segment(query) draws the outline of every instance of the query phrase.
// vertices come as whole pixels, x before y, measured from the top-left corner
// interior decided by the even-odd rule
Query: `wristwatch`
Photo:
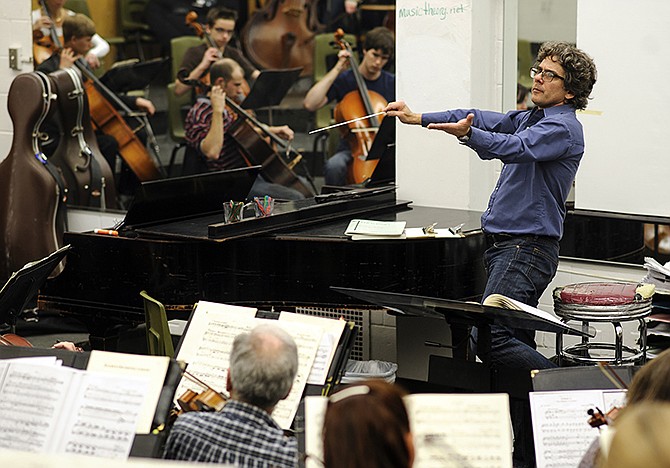
[[[461,143],[465,143],[469,141],[472,133],[472,129],[470,128],[466,134],[457,138]]]

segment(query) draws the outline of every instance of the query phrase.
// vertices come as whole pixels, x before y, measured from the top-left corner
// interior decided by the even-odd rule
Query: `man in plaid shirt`
[[[203,462],[226,463],[241,467],[296,467],[298,463],[297,441],[284,435],[283,431],[272,418],[271,414],[276,404],[288,395],[297,371],[298,359],[296,344],[287,333],[276,325],[266,324],[255,327],[251,332],[238,335],[233,343],[227,380],[227,388],[231,396],[221,412],[189,412],[178,417],[168,437],[163,457],[169,459]]]

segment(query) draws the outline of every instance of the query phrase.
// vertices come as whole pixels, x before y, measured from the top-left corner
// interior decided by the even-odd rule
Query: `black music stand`
[[[123,93],[134,90],[146,89],[153,80],[154,80],[167,64],[169,58],[158,58],[147,61],[140,62],[135,59],[119,63],[106,72],[100,79],[103,84],[113,91],[119,93]]]
[[[36,261],[27,264],[12,275],[0,290],[0,324],[5,324],[9,325],[11,333],[15,332],[17,318],[27,305],[36,295],[38,291],[44,284],[51,273],[64,258],[71,248],[69,244],[55,251],[46,257]]]
[[[495,324],[503,325],[513,328],[544,331],[579,336],[595,337],[595,329],[589,327],[588,332],[573,328],[557,319],[553,321],[524,311],[487,306],[477,303],[389,292],[337,287],[330,287],[333,290],[364,301],[384,307],[400,315],[411,315],[436,318],[444,318],[450,324],[457,324],[478,327],[478,354],[485,365],[490,365],[490,325]]]
[[[396,133],[396,119],[386,118],[381,121],[380,126],[369,151],[366,160],[379,160],[370,178],[365,184],[366,187],[376,187],[395,183],[395,155]]]
[[[249,93],[240,106],[245,109],[257,109],[275,106],[279,105],[291,87],[297,80],[303,67],[298,68],[271,70],[264,70],[260,72]]]

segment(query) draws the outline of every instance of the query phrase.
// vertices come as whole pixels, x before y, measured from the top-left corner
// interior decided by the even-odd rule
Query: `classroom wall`
[[[30,20],[30,3],[22,1],[12,2],[12,7],[3,9],[3,13],[0,17],[0,147],[0,161],[6,157],[11,147],[12,133],[12,124],[7,110],[7,96],[10,85],[15,76],[23,72],[32,71],[32,28]],[[9,68],[9,48],[20,47],[19,64],[22,70],[18,71]]]
[[[408,0],[398,5],[396,12],[396,67],[403,72],[397,75],[397,99],[406,101],[415,112],[427,112],[462,107],[479,107],[497,110],[503,110],[503,91],[505,79],[515,81],[516,72],[507,77],[508,69],[505,65],[504,46],[506,2],[502,0],[447,0],[434,4],[420,0]],[[489,193],[495,182],[500,165],[496,162],[484,162],[478,159],[471,150],[459,144],[454,137],[438,131],[430,131],[420,127],[398,124],[396,154],[398,197],[421,205],[484,210]]]

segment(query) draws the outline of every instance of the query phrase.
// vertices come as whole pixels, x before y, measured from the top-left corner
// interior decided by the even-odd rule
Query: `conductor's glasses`
[[[542,80],[548,82],[552,82],[556,78],[563,80],[566,78],[560,76],[552,71],[547,70],[543,70],[540,68],[534,67],[530,69],[530,77],[533,78],[539,74]]]

